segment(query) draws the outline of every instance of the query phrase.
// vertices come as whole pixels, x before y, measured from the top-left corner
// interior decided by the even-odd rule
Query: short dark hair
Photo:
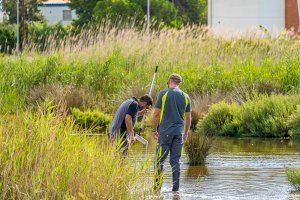
[[[140,99],[140,102],[146,102],[148,106],[149,105],[152,106],[153,102],[153,101],[152,97],[146,94],[147,95],[143,95]]]

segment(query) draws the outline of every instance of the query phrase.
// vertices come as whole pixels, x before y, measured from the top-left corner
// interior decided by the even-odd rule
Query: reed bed
[[[70,118],[63,118],[52,113],[53,107],[47,105],[41,107],[35,112],[30,111],[22,112],[16,115],[7,115],[0,118],[0,191],[1,199],[134,199],[138,196],[142,197],[145,196],[148,190],[145,183],[149,172],[149,164],[147,161],[137,162],[123,158],[116,147],[108,142],[105,138],[89,137],[80,135],[83,130],[78,130]]]

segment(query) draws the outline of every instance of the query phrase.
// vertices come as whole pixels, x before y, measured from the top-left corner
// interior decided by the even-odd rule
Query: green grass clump
[[[72,108],[71,112],[73,117],[74,117],[76,124],[77,124],[86,129],[92,129],[95,131],[99,131],[104,130],[108,127],[112,120],[112,117],[109,115],[97,110],[88,110],[83,112],[76,108]]]
[[[293,169],[288,169],[286,173],[287,173],[288,180],[290,183],[294,188],[295,189],[299,191],[300,191],[300,169],[296,169],[292,170]]]
[[[208,137],[203,134],[193,132],[193,133],[190,134],[188,139],[185,144],[185,150],[187,154],[189,162],[189,164],[193,166],[200,165],[205,165],[206,158],[209,154],[209,152],[212,146],[212,138]]]
[[[266,137],[279,137],[292,136],[297,130],[299,123],[293,120],[298,120],[297,114],[294,114],[289,121],[289,126],[287,122],[291,114],[296,111],[296,106],[300,104],[300,95],[274,95],[268,96],[264,95],[260,95],[250,99],[241,105],[234,104],[230,104],[223,102],[213,105],[206,116],[198,123],[198,128],[206,134],[210,135],[229,136],[243,136]]]
[[[34,113],[30,111],[16,115],[8,115],[0,119],[0,194],[2,199],[109,199],[131,199],[137,196],[144,196],[146,188],[143,181],[148,168],[148,163],[136,163],[123,158],[115,146],[111,144],[102,138],[96,137],[75,136],[70,134],[76,133],[80,136],[80,131],[77,130],[72,119],[53,115],[48,109],[40,109]]]
[[[299,106],[298,104],[297,109],[289,118],[287,124],[289,128],[289,134],[293,137],[298,137],[296,138],[300,137],[300,104]]]

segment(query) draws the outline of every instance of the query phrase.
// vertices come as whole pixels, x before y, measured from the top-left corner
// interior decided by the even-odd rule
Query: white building
[[[263,27],[274,33],[277,33],[284,29],[289,29],[293,28],[298,30],[299,24],[299,20],[300,0],[208,0],[208,24],[215,32],[220,33],[231,32],[244,33],[248,31],[256,31],[261,29],[258,27]]]
[[[43,3],[43,4],[39,6],[39,9],[43,15],[49,22],[50,24],[54,24],[55,23],[60,22],[65,25],[70,24],[73,19],[76,18],[76,13],[75,11],[70,9],[68,5],[69,1],[70,0],[49,0],[44,2]]]
[[[4,21],[4,13],[2,7],[2,1],[0,0],[0,23]]]

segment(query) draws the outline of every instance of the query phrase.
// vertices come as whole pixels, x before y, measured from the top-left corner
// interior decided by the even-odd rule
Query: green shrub
[[[297,190],[300,191],[300,169],[293,169],[295,170],[290,169],[286,171],[288,178],[288,180],[293,187]]]
[[[288,118],[296,110],[296,105],[300,103],[300,95],[274,95],[270,96],[260,95],[249,100],[242,105],[232,104],[228,104],[224,102],[221,102],[212,106],[208,113],[198,124],[198,129],[209,135],[216,135],[237,136],[241,135],[245,136],[266,137],[282,137],[294,135],[299,133],[299,114],[296,113],[290,117],[289,123],[287,123]]]
[[[98,131],[105,130],[105,128],[107,128],[112,120],[111,116],[104,113],[100,111],[96,110],[88,110],[84,112],[76,108],[72,108],[71,111],[72,115],[74,118],[76,123],[82,127],[86,129],[91,129],[95,131]]]
[[[193,166],[200,165],[205,165],[206,158],[209,154],[209,152],[212,146],[212,141],[213,141],[211,137],[206,136],[203,134],[193,132],[191,133],[190,133],[189,137],[185,144],[185,150],[187,154],[189,160],[189,164]]]
[[[215,104],[210,108],[208,113],[198,124],[198,129],[202,131],[204,134],[209,135],[230,136],[235,136],[239,134],[239,129],[241,126],[239,123],[239,119],[241,112],[241,107],[236,104],[229,104],[223,101],[222,102]]]
[[[289,135],[293,137],[298,137],[296,138],[300,137],[300,104],[299,106],[298,104],[297,109],[289,118],[287,122],[289,129]]]
[[[267,96],[258,96],[246,102],[243,106],[244,110],[241,123],[243,127],[243,134],[248,136],[267,137],[281,137],[288,136],[288,127],[286,122],[288,118],[295,109],[296,105],[300,103],[300,95],[289,95],[285,96],[281,95],[273,95],[269,97]]]

